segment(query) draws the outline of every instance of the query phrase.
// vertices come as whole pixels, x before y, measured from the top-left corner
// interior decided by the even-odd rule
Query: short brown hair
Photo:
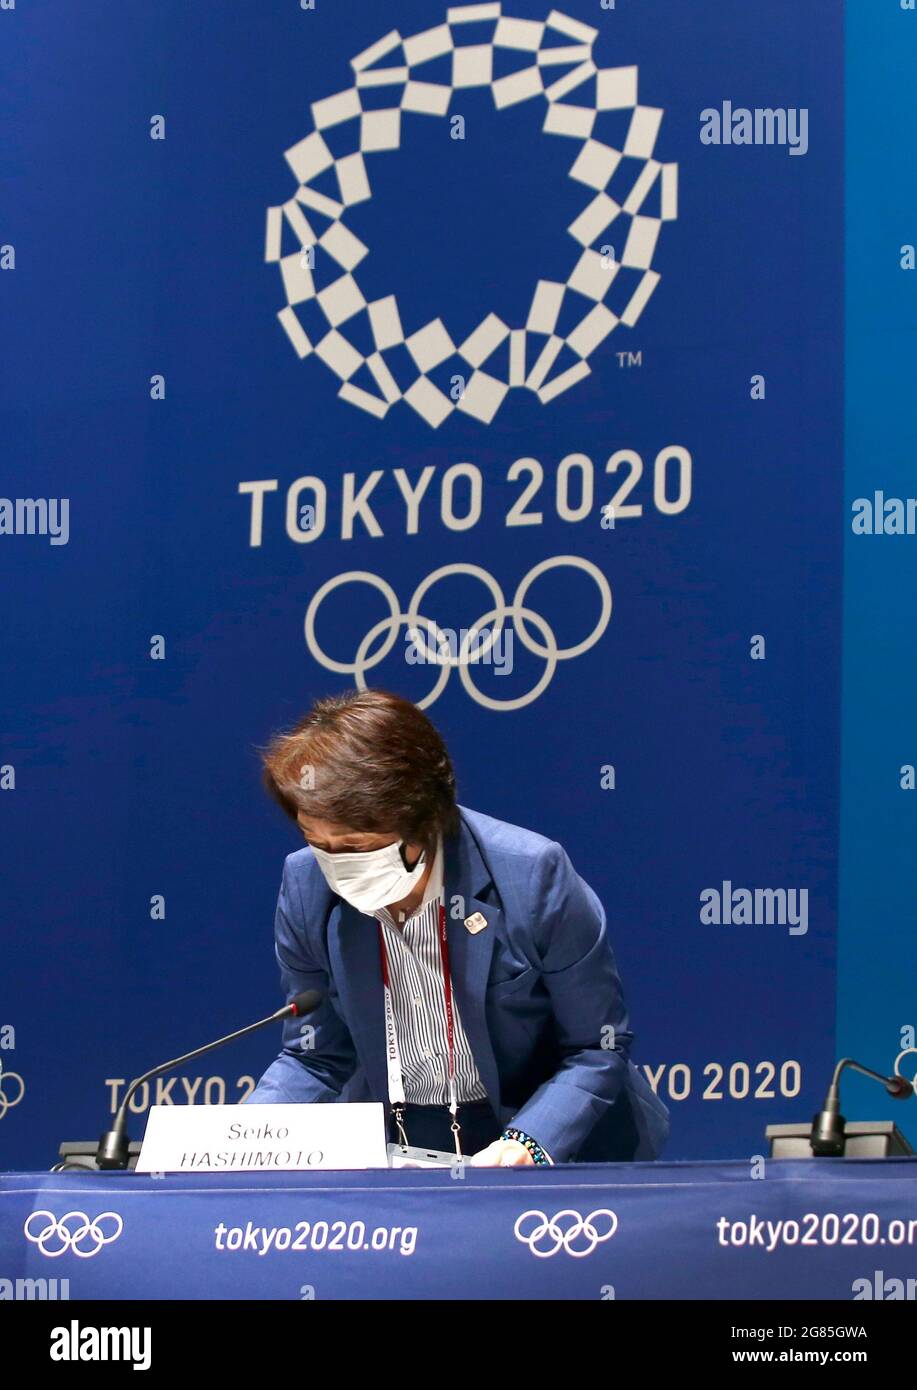
[[[458,827],[454,770],[442,736],[415,704],[382,689],[367,689],[319,699],[291,731],[275,735],[262,753],[264,787],[294,822],[299,812],[367,833],[395,831],[403,840],[433,849],[438,833],[454,834]]]

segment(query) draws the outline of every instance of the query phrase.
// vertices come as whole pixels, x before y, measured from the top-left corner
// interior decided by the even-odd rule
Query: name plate
[[[183,1106],[159,1105],[151,1106],[136,1168],[137,1172],[264,1172],[294,1170],[387,1168],[389,1164],[382,1103],[345,1103]]]

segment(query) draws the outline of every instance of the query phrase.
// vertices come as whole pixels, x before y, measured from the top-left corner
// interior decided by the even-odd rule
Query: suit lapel
[[[495,1111],[498,1115],[500,1104],[498,1070],[486,1022],[485,993],[498,924],[503,919],[501,910],[480,896],[490,881],[490,874],[467,824],[462,817],[459,834],[444,840],[444,879],[447,939],[451,974],[460,1017],[480,1075]],[[487,927],[472,935],[464,925],[464,920],[476,912],[480,912],[487,922]]]
[[[355,1047],[364,1070],[372,1098],[388,1103],[387,1074],[385,1054],[384,1003],[377,921],[374,917],[361,913],[341,898],[338,907],[336,923],[333,914],[329,927],[329,947],[332,969]]]
[[[480,897],[491,878],[460,808],[460,826],[457,835],[444,838],[444,881],[447,939],[454,994],[460,1017],[482,1080],[495,1110],[499,1113],[499,1082],[497,1066],[486,1023],[485,992],[497,928],[503,916],[499,908]],[[373,1098],[388,1103],[388,1092],[385,1053],[384,1005],[377,923],[374,917],[361,913],[341,899],[329,923],[328,941],[332,967],[353,1040]],[[488,925],[476,934],[469,933],[463,921],[474,912],[481,912]],[[452,915],[453,902],[457,904],[457,917]]]

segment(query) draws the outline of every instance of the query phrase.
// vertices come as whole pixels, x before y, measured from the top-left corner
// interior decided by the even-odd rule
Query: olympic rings
[[[49,1210],[37,1210],[28,1217],[24,1225],[24,1233],[28,1240],[36,1244],[43,1255],[53,1259],[69,1251],[82,1258],[88,1258],[98,1253],[102,1246],[112,1242],[120,1235],[123,1229],[123,1221],[120,1215],[110,1211],[93,1218],[80,1211],[70,1211],[58,1219]],[[37,1234],[30,1229],[36,1218],[48,1218],[47,1223]],[[110,1221],[116,1223],[115,1229],[109,1234],[103,1233],[100,1223]],[[80,1248],[80,1244],[87,1236],[93,1243],[89,1249]],[[48,1242],[54,1240],[60,1241],[60,1248],[48,1248]],[[76,1218],[78,1222],[75,1230],[70,1230],[67,1223]]]
[[[541,1258],[551,1257],[562,1248],[572,1257],[581,1258],[593,1253],[599,1244],[611,1238],[617,1229],[618,1221],[615,1213],[607,1209],[597,1209],[584,1218],[575,1209],[565,1209],[549,1218],[540,1210],[529,1210],[519,1216],[514,1227],[516,1238],[528,1246],[532,1254]],[[595,1223],[598,1218],[607,1218],[610,1227],[603,1233],[597,1229]],[[526,1233],[521,1226],[531,1218],[537,1219],[534,1227]],[[574,1249],[574,1243],[581,1237],[588,1241],[586,1248]],[[546,1236],[554,1243],[547,1249],[538,1248]],[[566,1229],[560,1224],[565,1217],[572,1219]]]
[[[905,1056],[913,1054],[917,1056],[917,1048],[910,1047],[901,1051],[897,1057],[894,1064],[894,1073],[906,1080],[909,1080],[916,1095],[917,1093],[917,1073],[912,1078],[904,1077],[899,1069],[899,1065]]]
[[[4,1117],[9,1109],[18,1104],[23,1097],[25,1090],[24,1082],[21,1076],[16,1072],[5,1070],[0,1073],[0,1120]],[[14,1078],[18,1084],[19,1090],[14,1100],[7,1097],[3,1088],[3,1083],[10,1078]]]
[[[558,662],[580,656],[598,641],[611,619],[612,595],[607,579],[594,563],[579,556],[567,555],[541,560],[523,577],[516,589],[512,603],[507,603],[499,582],[482,567],[465,562],[440,566],[419,583],[404,611],[391,585],[370,571],[356,570],[336,575],[321,585],[309,602],[304,623],[305,642],[312,656],[329,670],[353,676],[358,689],[367,689],[366,674],[390,653],[403,624],[416,642],[421,627],[425,628],[436,650],[425,644],[424,659],[440,669],[432,690],[417,704],[421,710],[432,705],[445,688],[451,669],[457,666],[463,686],[473,700],[488,709],[502,711],[520,709],[535,701],[551,682]],[[601,606],[598,620],[584,639],[562,648],[547,621],[524,603],[532,584],[543,574],[563,565],[589,573],[599,592]],[[359,643],[353,662],[341,661],[327,654],[316,639],[316,615],[326,597],[346,583],[364,583],[381,591],[390,612],[368,629]],[[512,620],[514,631],[528,651],[546,660],[545,670],[530,691],[513,699],[498,699],[484,694],[475,685],[469,670],[471,663],[485,658],[508,618]],[[437,580],[456,575],[468,575],[481,581],[493,603],[475,623],[464,631],[458,653],[450,653],[445,635],[433,619],[420,613],[420,606]],[[535,641],[526,625],[535,626],[542,641]],[[375,652],[372,644],[385,635]]]

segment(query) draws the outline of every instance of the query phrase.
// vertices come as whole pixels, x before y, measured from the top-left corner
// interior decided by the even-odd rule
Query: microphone
[[[839,1156],[844,1153],[846,1120],[840,1112],[839,1078],[842,1072],[849,1068],[878,1081],[884,1086],[888,1094],[896,1099],[904,1099],[915,1093],[911,1082],[898,1074],[889,1077],[876,1072],[860,1064],[851,1058],[843,1058],[837,1064],[822,1109],[813,1116],[810,1138],[810,1145],[815,1154],[821,1156]]]
[[[177,1058],[155,1067],[131,1083],[119,1108],[112,1128],[101,1135],[95,1156],[98,1169],[114,1170],[127,1168],[129,1155],[129,1138],[126,1133],[127,1108],[131,1097],[140,1085],[159,1074],[200,1056],[224,1044],[241,1038],[263,1027],[290,1017],[298,1017],[313,1011],[321,1002],[323,997],[319,991],[309,990],[297,994],[290,1003],[270,1016]]]

